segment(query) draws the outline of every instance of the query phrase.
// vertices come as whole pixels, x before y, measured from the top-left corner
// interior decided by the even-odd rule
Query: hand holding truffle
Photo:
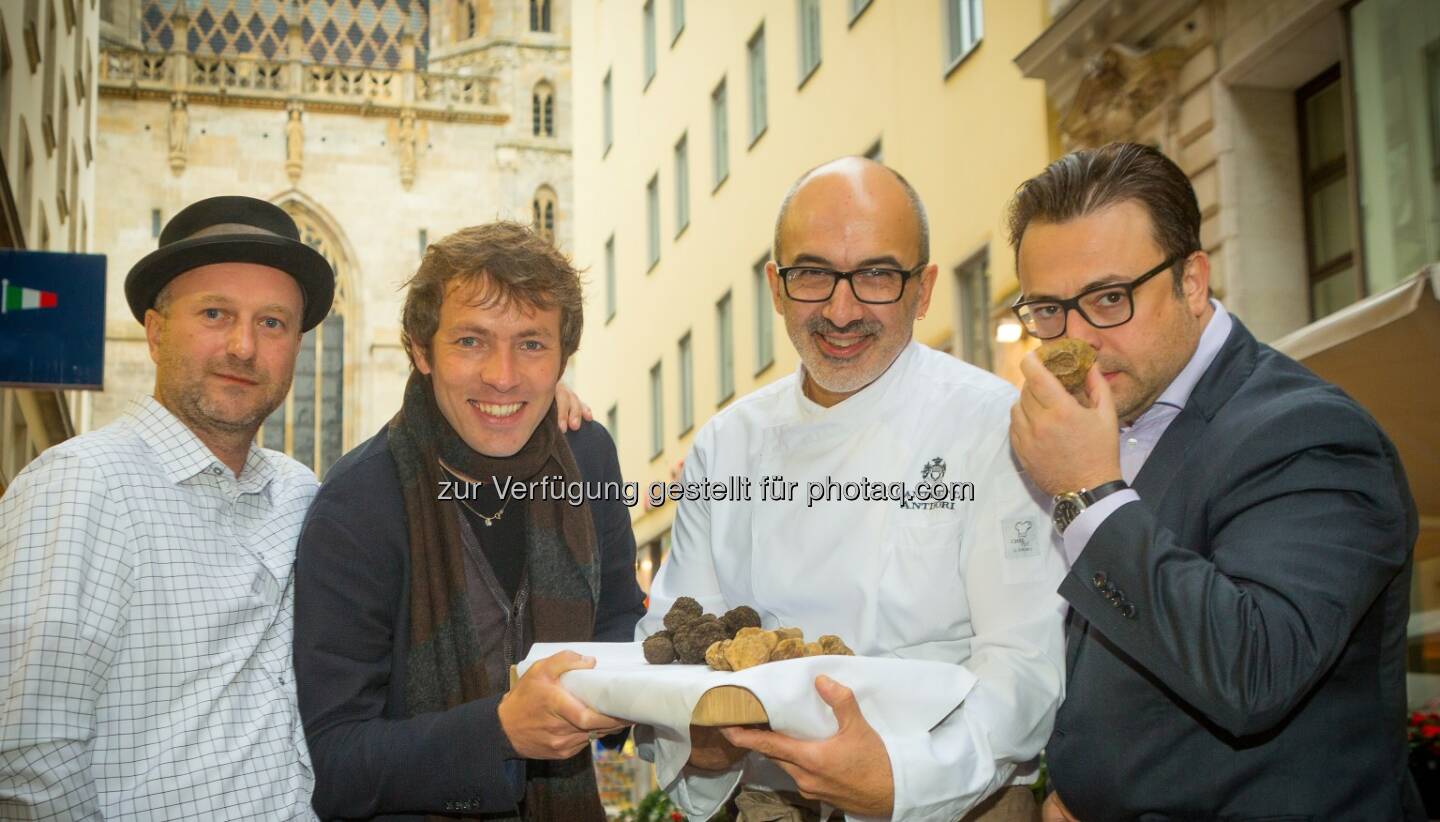
[[[567,692],[558,682],[560,675],[570,670],[594,667],[595,659],[564,651],[533,664],[501,700],[497,711],[500,724],[516,753],[527,759],[566,759],[585,749],[593,735],[604,735],[615,732],[631,724],[593,711]]]
[[[1068,392],[1065,384],[1043,364],[1037,353],[1031,352],[1020,363],[1025,380],[1019,399],[1011,411],[1010,441],[1016,455],[1033,482],[1050,496],[1092,488],[1122,477],[1119,458],[1118,423],[1111,387],[1097,366],[1084,371],[1083,389],[1089,400],[1088,408]],[[1079,361],[1084,355],[1083,349],[1063,357],[1054,358],[1067,379],[1074,380]]]
[[[889,756],[882,739],[864,717],[851,690],[822,674],[815,682],[817,692],[833,711],[839,727],[835,735],[822,741],[802,741],[775,732],[741,727],[722,728],[723,737],[737,747],[756,751],[772,760],[791,776],[803,797],[824,802],[852,815],[888,817],[894,810],[894,785]]]

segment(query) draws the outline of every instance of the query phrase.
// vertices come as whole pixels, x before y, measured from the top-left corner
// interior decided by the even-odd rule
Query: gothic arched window
[[[554,97],[554,90],[547,81],[542,81],[535,86],[532,95],[532,135],[537,136],[551,137],[555,136]]]
[[[551,0],[530,0],[529,4],[530,18],[530,30],[538,32],[551,32]]]
[[[289,455],[313,470],[321,477],[344,452],[346,446],[345,431],[346,410],[345,373],[347,282],[349,277],[348,262],[333,232],[327,229],[315,215],[299,204],[288,203],[283,205],[296,221],[302,241],[316,250],[330,262],[336,273],[336,289],[331,311],[322,323],[304,334],[296,361],[291,390],[284,403],[265,420],[257,436],[260,445]]]
[[[553,243],[556,239],[556,228],[557,206],[555,192],[546,184],[538,189],[532,202],[532,217],[534,229],[542,236]]]

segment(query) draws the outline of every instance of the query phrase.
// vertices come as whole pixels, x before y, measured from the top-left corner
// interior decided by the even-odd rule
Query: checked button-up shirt
[[[0,501],[0,819],[311,819],[312,773],[296,703],[292,671],[293,599],[292,571],[298,534],[316,485],[313,473],[288,457],[253,446],[238,478],[170,411],[146,396],[111,425],[48,449],[21,472]]]

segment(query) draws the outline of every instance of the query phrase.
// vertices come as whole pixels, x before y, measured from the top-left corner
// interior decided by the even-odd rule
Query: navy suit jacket
[[[1224,346],[1147,460],[1133,484],[1141,499],[1116,509],[1095,532],[1059,589],[1072,608],[1067,634],[1067,691],[1047,752],[1052,783],[1071,812],[1082,820],[1395,820],[1424,818],[1407,768],[1405,667],[1412,549],[1418,532],[1415,507],[1396,451],[1371,417],[1343,392],[1254,338],[1237,319]]]

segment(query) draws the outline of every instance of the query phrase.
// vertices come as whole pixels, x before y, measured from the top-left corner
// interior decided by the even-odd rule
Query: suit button
[[[1125,595],[1123,589],[1118,587],[1112,587],[1110,594],[1109,594],[1114,601],[1121,601],[1125,599]]]
[[[1099,589],[1105,590],[1108,584],[1108,577],[1102,572],[1096,572],[1092,579],[1094,586]]]
[[[1120,608],[1122,616],[1128,619],[1134,619],[1137,610],[1134,604],[1126,601]]]

